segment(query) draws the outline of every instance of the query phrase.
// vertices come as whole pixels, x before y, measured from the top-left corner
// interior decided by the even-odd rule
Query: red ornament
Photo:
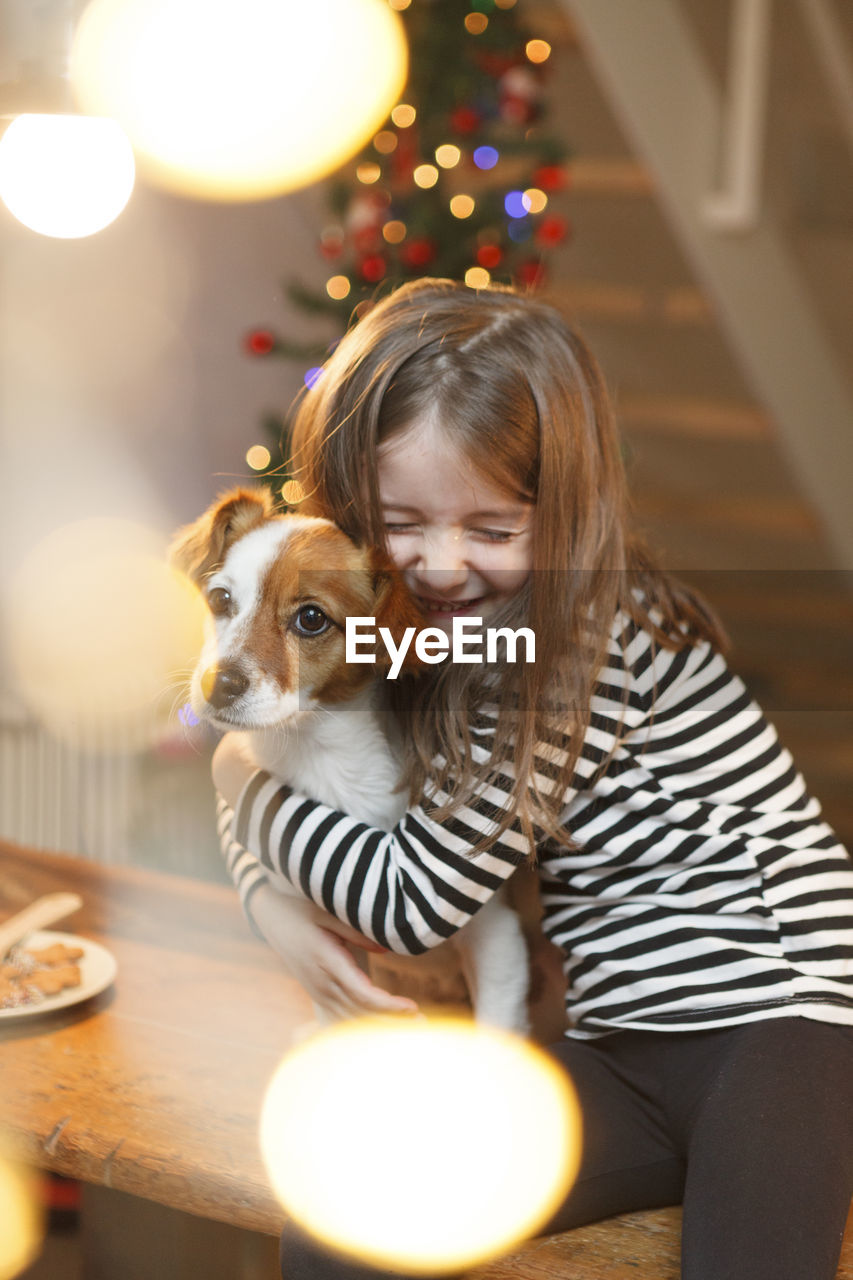
[[[552,247],[561,243],[567,236],[569,229],[569,224],[566,218],[556,215],[547,215],[536,228],[535,237],[536,243],[544,247]]]
[[[561,190],[567,185],[567,173],[563,167],[556,165],[550,165],[539,168],[533,175],[533,185],[545,191],[556,191]]]
[[[383,257],[377,254],[366,256],[361,262],[359,268],[362,278],[369,283],[375,283],[381,280],[384,276],[386,272],[386,263]]]
[[[406,266],[416,269],[428,266],[435,257],[436,249],[435,242],[427,237],[418,237],[407,242],[401,247],[400,254],[401,259]]]
[[[476,255],[478,265],[488,270],[493,270],[499,265],[503,258],[503,251],[498,245],[492,244],[486,244],[479,248]]]
[[[532,289],[536,288],[543,284],[545,279],[545,273],[543,265],[538,260],[532,259],[521,264],[517,271],[515,272],[516,278],[520,283]]]
[[[450,120],[452,129],[458,134],[469,134],[474,132],[479,126],[481,122],[481,114],[469,106],[462,106],[457,108],[451,113]]]
[[[254,356],[264,356],[269,354],[275,346],[275,337],[269,330],[253,330],[244,337],[243,347],[247,353]]]

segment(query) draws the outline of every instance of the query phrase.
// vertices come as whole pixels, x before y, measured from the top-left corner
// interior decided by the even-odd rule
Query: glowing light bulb
[[[0,1160],[0,1221],[3,1225],[3,1230],[0,1234],[0,1280],[10,1280],[28,1267],[38,1257],[43,1233],[43,1220],[38,1205],[37,1190],[34,1177],[4,1160]]]
[[[427,189],[432,187],[437,183],[439,176],[438,170],[435,166],[428,164],[421,164],[415,168],[413,175],[413,179],[416,184],[423,189]]]
[[[10,587],[10,652],[21,692],[43,724],[62,739],[86,747],[100,744],[111,750],[135,750],[159,737],[170,720],[176,691],[202,646],[205,609],[199,591],[166,563],[164,542],[156,532],[126,520],[93,518],[56,528],[25,555]],[[57,563],[64,565],[62,575],[56,572]]]
[[[529,188],[524,191],[523,196],[527,203],[527,209],[529,213],[536,214],[543,212],[548,203],[548,198],[545,192],[538,188]]]
[[[446,169],[454,167],[459,164],[462,154],[460,148],[453,144],[442,144],[435,150],[435,158],[438,165]]]
[[[464,278],[465,284],[469,287],[476,289],[488,287],[491,281],[491,276],[488,270],[478,266],[467,269]]]
[[[24,115],[13,120],[0,141],[0,197],[17,219],[32,230],[54,238],[80,238],[96,233],[113,221],[124,208],[133,189],[135,173],[134,156],[128,139],[115,120],[74,115]]]
[[[387,130],[383,130],[374,138],[373,143],[376,150],[381,154],[390,154],[395,150],[398,144],[398,140],[397,136],[393,131]]]
[[[525,47],[526,56],[533,64],[540,64],[544,62],[549,58],[552,51],[550,44],[544,40],[540,39],[533,39],[528,41]]]
[[[511,191],[506,196],[504,202],[505,211],[510,218],[517,219],[521,219],[526,217],[530,210],[530,200],[526,193],[519,191]]]
[[[351,290],[351,283],[348,277],[344,275],[336,275],[329,278],[326,283],[326,291],[329,297],[335,300],[342,300],[348,296]]]
[[[276,1194],[289,1214],[312,1234],[341,1251],[381,1268],[431,1275],[470,1269],[505,1251],[540,1228],[563,1199],[576,1174],[580,1155],[580,1117],[576,1096],[564,1073],[544,1053],[514,1036],[458,1019],[411,1020],[368,1018],[339,1024],[295,1048],[281,1064],[269,1086],[261,1116],[261,1150]],[[419,1152],[402,1178],[387,1175],[400,1146],[401,1116],[409,1149]],[[355,1178],[347,1161],[330,1161],[323,1134],[334,1134],[341,1150],[358,1151],[359,1171]]]
[[[472,12],[465,16],[464,23],[466,29],[470,34],[477,35],[482,34],[488,26],[489,19],[485,14],[478,12]]]
[[[381,176],[381,167],[376,163],[369,160],[358,165],[356,171],[356,176],[359,182],[366,185],[371,185],[378,181]]]
[[[451,214],[458,219],[464,219],[471,216],[475,208],[475,202],[473,198],[465,194],[459,194],[451,198],[449,205]]]
[[[382,231],[383,238],[390,244],[399,244],[405,239],[407,232],[406,224],[399,220],[392,220],[384,224]]]
[[[473,159],[475,166],[482,170],[488,170],[493,168],[498,163],[499,157],[498,151],[493,147],[487,145],[483,145],[476,148],[473,153]]]
[[[259,445],[253,445],[248,450],[246,454],[246,461],[248,466],[255,471],[261,471],[270,465],[271,458],[270,451],[265,446]]]
[[[391,111],[391,118],[393,123],[399,128],[409,128],[414,122],[417,115],[416,109],[412,106],[408,104],[399,104]]]
[[[71,59],[72,84],[83,111],[118,119],[133,143],[140,167],[151,181],[185,194],[225,201],[271,197],[313,181],[341,165],[380,129],[406,82],[407,54],[402,22],[384,0],[314,0],[308,5],[289,0],[242,0],[238,6],[224,0],[91,0],[78,22]]]

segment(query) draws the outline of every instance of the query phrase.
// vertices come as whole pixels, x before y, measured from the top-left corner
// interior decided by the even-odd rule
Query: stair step
[[[616,402],[617,415],[621,424],[631,430],[648,429],[670,431],[683,436],[705,437],[721,439],[770,439],[773,434],[772,422],[768,415],[757,406],[735,401],[723,401],[687,396],[623,392],[618,395]]]
[[[819,526],[810,508],[794,499],[777,499],[765,497],[734,498],[722,496],[704,498],[694,493],[683,497],[675,494],[652,494],[641,492],[634,495],[634,507],[639,517],[671,523],[676,521],[707,529],[722,528],[729,532],[736,530],[784,539],[812,539],[819,535]]]
[[[598,281],[584,281],[576,280],[548,290],[546,299],[571,316],[618,322],[661,322],[674,325],[705,325],[712,321],[713,313],[710,304],[700,290],[690,286],[665,290],[653,290]]]

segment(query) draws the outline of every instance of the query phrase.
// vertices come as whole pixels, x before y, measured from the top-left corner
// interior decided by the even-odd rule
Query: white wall
[[[298,370],[285,361],[252,359],[240,348],[243,334],[257,324],[304,329],[304,318],[283,306],[282,283],[297,272],[322,282],[327,272],[313,245],[322,220],[319,189],[248,205],[211,205],[163,195],[139,185],[123,215],[103,232],[79,241],[52,240],[27,231],[0,204],[0,456],[3,490],[0,563],[16,557],[24,537],[22,526],[57,522],[87,514],[123,515],[159,523],[166,529],[197,514],[210,495],[234,476],[246,477],[245,449],[260,437],[259,420],[263,408],[285,406],[298,387]]]

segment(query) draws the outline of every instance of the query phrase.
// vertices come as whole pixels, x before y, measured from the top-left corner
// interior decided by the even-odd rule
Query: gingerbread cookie
[[[58,943],[45,948],[31,951],[18,945],[0,962],[0,1009],[16,1008],[37,1003],[66,989],[79,986],[82,980],[79,966],[74,962],[83,956],[83,949]]]

